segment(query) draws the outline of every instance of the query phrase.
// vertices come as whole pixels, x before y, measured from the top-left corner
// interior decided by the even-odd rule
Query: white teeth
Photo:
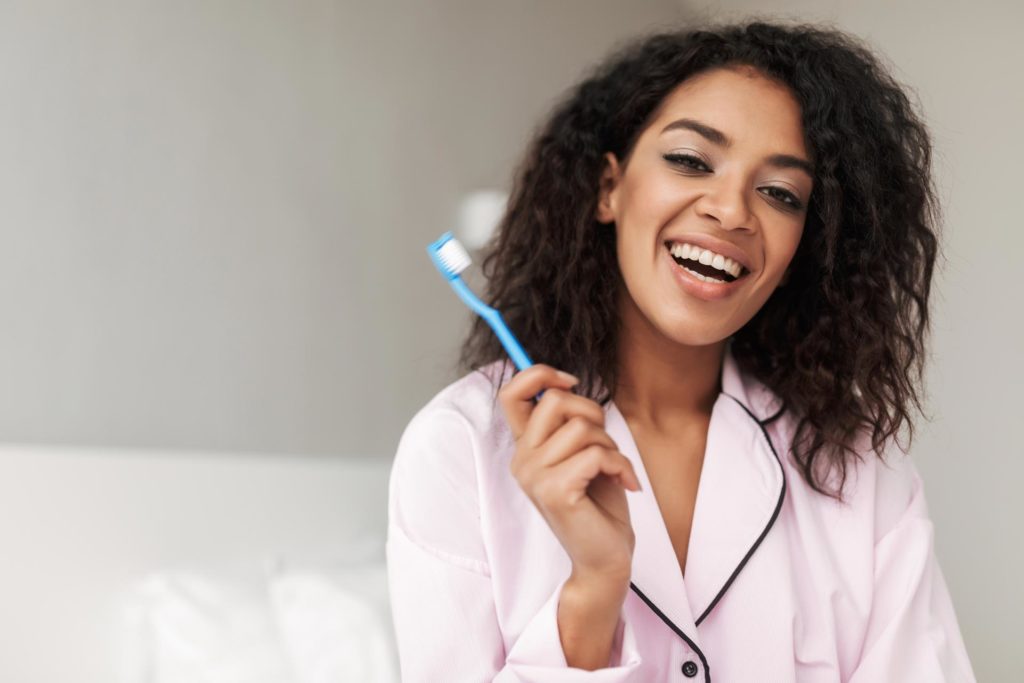
[[[740,264],[728,257],[685,243],[672,243],[671,250],[672,255],[678,258],[695,260],[704,265],[710,265],[715,268],[729,273],[734,277],[738,278],[742,272],[743,268]],[[709,278],[714,281],[718,281],[713,278]]]
[[[726,281],[723,279],[715,278],[704,275],[684,266],[681,266],[686,270],[697,278],[703,281],[707,282],[722,283]]]

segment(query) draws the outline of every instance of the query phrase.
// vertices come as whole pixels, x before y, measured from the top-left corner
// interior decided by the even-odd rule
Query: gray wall
[[[1020,163],[1024,156],[1024,89],[1020,75],[1024,67],[1024,44],[1019,40],[1024,11],[1020,3],[983,1],[969,3],[812,0],[783,0],[772,5],[775,16],[831,22],[866,39],[892,63],[896,77],[918,94],[936,144],[936,171],[945,211],[944,258],[936,281],[934,338],[928,382],[930,423],[922,421],[911,451],[922,473],[934,523],[937,551],[952,594],[978,681],[1024,681],[1024,655],[1019,643],[1024,596],[1018,569],[1024,560],[1020,542],[1024,500],[1017,492],[1024,477],[1024,449],[1017,433],[1024,375],[1024,321],[1021,316],[1018,260],[1024,249],[1024,230],[1014,197],[1020,197]],[[691,18],[730,19],[764,11],[756,0],[727,0],[717,3],[688,2]]]
[[[150,3],[55,0],[0,3],[0,205],[3,248],[0,252],[0,440],[97,445],[391,455],[408,417],[443,383],[468,316],[433,271],[424,247],[452,224],[461,195],[482,187],[504,187],[530,129],[555,96],[614,41],[680,12],[670,0],[482,3],[446,1],[352,2],[197,1]]]

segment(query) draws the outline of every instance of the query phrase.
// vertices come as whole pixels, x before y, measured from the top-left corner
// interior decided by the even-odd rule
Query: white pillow
[[[193,573],[175,572],[154,575],[138,583],[126,597],[122,643],[121,680],[125,683],[299,683],[292,674],[289,657],[282,646],[274,616],[267,598],[265,582],[215,580]]]
[[[299,683],[340,683],[352,681],[363,683],[398,683],[399,677],[388,598],[386,566],[383,559],[358,563],[348,562],[303,569],[289,568],[287,562],[281,563],[269,583],[270,598],[283,643]]]
[[[399,679],[382,542],[379,538],[353,539],[332,554],[313,557],[276,554],[266,557],[264,562],[235,562],[206,567],[203,571],[177,570],[155,574],[135,584],[125,595],[121,634],[121,683],[396,683]]]

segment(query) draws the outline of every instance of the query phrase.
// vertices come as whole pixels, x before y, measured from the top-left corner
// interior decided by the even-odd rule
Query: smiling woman
[[[484,261],[488,304],[497,308],[537,364],[516,375],[485,321],[477,320],[462,350],[463,376],[438,393],[412,420],[401,439],[390,480],[388,566],[403,680],[574,681],[973,681],[973,674],[931,538],[933,532],[920,477],[896,437],[919,398],[932,271],[938,248],[930,139],[903,91],[866,47],[846,34],[823,27],[756,22],[646,35],[615,52],[566,95],[537,134],[518,170],[506,213]]]

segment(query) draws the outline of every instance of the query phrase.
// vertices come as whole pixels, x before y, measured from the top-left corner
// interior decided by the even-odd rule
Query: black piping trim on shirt
[[[763,420],[758,419],[742,401],[726,393],[757,423],[779,466],[782,477],[782,486],[775,509],[766,526],[714,599],[695,622],[695,626],[699,626],[717,604],[734,581],[774,524],[780,513],[786,492],[786,479],[781,460],[766,429],[766,425],[780,417],[786,408],[785,404],[773,415]],[[696,644],[675,624],[631,581],[629,586],[648,606],[653,612],[696,652],[704,667],[705,683],[711,682],[709,665],[704,654]]]
[[[710,668],[704,654],[696,644],[677,626],[631,581],[630,584],[631,589],[644,601],[653,612],[696,652],[703,665],[705,674],[704,678],[706,683],[711,683],[710,672]]]
[[[715,597],[695,622],[695,626],[699,626],[720,600],[739,574],[774,524],[780,512],[786,493],[786,482],[785,475],[780,458],[764,426],[778,417],[784,408],[771,417],[763,421],[758,419],[741,401],[730,395],[758,425],[778,464],[782,478],[782,485],[777,503],[774,511],[766,526]]]
[[[766,426],[777,419],[786,411],[787,407],[785,400],[782,405],[777,412],[763,420],[758,420],[762,426]]]

